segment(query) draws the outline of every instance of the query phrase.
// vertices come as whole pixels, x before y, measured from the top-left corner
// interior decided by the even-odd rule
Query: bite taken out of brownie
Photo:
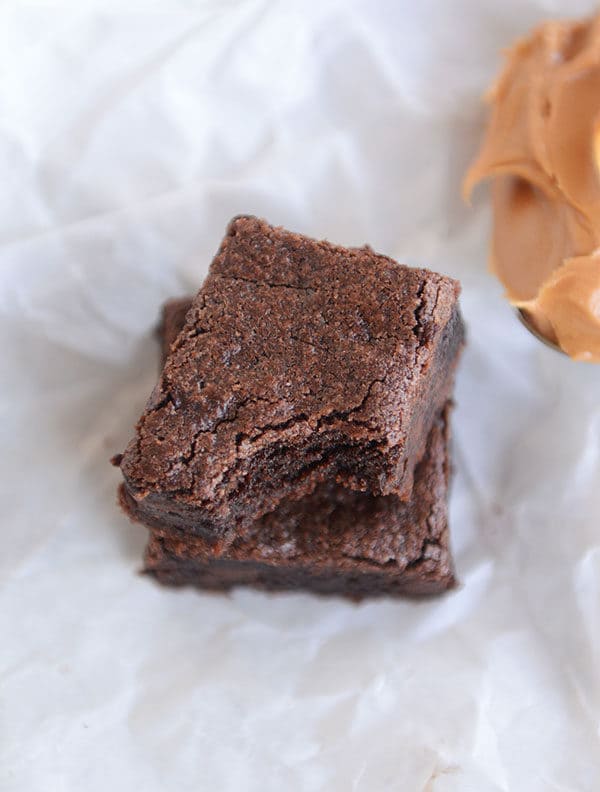
[[[125,479],[121,500],[129,514],[149,527],[178,534],[182,531],[214,541],[223,540],[276,508],[279,501],[302,498],[329,481],[356,491],[411,499],[414,467],[423,456],[429,431],[451,393],[455,367],[463,341],[463,328],[458,308],[459,285],[453,280],[429,271],[405,267],[366,248],[346,249],[277,228],[253,217],[237,217],[231,223],[203,285],[187,312],[184,327],[172,344],[160,378],[137,425],[136,434],[119,461]]]

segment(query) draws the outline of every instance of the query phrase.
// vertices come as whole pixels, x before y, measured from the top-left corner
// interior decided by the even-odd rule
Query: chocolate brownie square
[[[335,484],[320,485],[314,492],[300,500],[284,500],[272,513],[265,515],[238,535],[230,546],[220,553],[213,543],[193,537],[177,538],[153,533],[145,552],[145,570],[163,583],[173,585],[193,585],[203,589],[224,590],[243,585],[269,590],[307,590],[323,594],[336,594],[356,598],[381,595],[423,595],[440,593],[453,586],[455,581],[448,543],[447,509],[448,463],[447,409],[435,423],[430,433],[425,456],[415,469],[413,493],[409,501],[403,502],[396,496],[374,496],[345,489]]]
[[[414,467],[423,456],[431,425],[450,396],[456,363],[463,341],[463,328],[457,304],[459,286],[455,281],[429,271],[405,267],[366,248],[346,249],[273,227],[251,216],[233,219],[204,283],[186,315],[184,327],[172,345],[158,383],[138,423],[135,436],[120,461],[125,481],[121,500],[131,515],[151,528],[185,531],[216,542],[273,511],[281,500],[303,498],[328,481],[352,490],[411,499]]]

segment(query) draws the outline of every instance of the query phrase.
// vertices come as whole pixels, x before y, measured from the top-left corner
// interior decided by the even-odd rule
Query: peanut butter
[[[494,222],[490,267],[504,285],[509,302],[522,309],[539,332],[575,359],[600,362],[600,16],[584,22],[555,21],[542,24],[527,38],[517,42],[507,53],[507,64],[487,96],[493,108],[481,150],[465,176],[464,190],[467,198],[478,180],[491,179]]]

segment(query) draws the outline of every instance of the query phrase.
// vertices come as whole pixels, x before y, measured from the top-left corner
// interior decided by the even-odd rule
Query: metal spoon
[[[536,329],[527,316],[526,312],[519,308],[515,308],[515,312],[520,321],[532,335],[548,347],[558,352],[563,355],[567,354],[554,342],[548,339],[544,336]]]

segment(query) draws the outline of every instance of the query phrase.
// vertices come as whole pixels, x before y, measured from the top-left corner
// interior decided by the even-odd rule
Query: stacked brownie
[[[164,367],[125,453],[117,459],[124,477],[119,499],[130,516],[150,528],[145,568],[163,582],[223,590],[241,584],[270,589],[303,589],[356,596],[379,594],[429,594],[449,588],[454,580],[448,544],[447,509],[448,477],[448,415],[456,364],[463,342],[457,283],[441,275],[400,265],[367,249],[346,249],[288,232],[250,216],[233,220],[202,287],[194,299],[169,302],[162,313]]]

